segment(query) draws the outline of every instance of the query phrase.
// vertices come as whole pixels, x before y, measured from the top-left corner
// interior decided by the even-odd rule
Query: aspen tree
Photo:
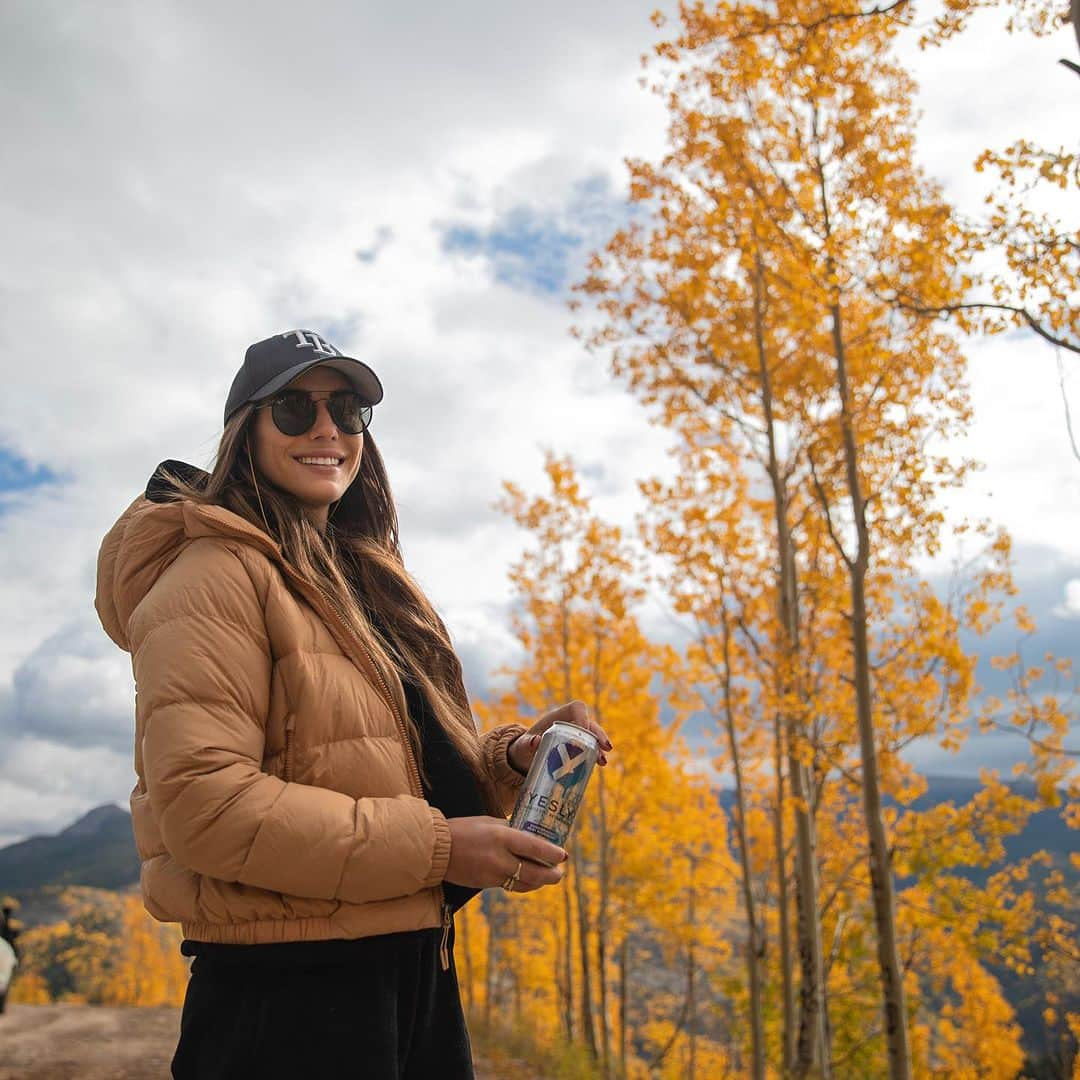
[[[750,765],[742,739],[748,735],[749,703],[746,681],[753,678],[738,641],[738,624],[746,620],[747,601],[743,584],[766,572],[743,518],[750,503],[747,486],[734,455],[720,456],[719,467],[710,469],[707,495],[697,489],[702,472],[685,459],[678,478],[669,488],[654,482],[643,484],[652,510],[642,528],[647,545],[668,559],[673,569],[664,582],[673,599],[676,612],[693,616],[696,630],[688,655],[698,669],[704,707],[715,717],[718,744],[726,750],[718,763],[730,769],[734,783],[733,825],[739,865],[741,895],[747,924],[745,950],[749,996],[748,1002],[752,1077],[763,1080],[766,1073],[766,1050],[763,1023],[764,958],[765,942],[760,906],[756,897],[749,822],[750,798],[745,777]],[[778,862],[783,869],[786,859],[778,851]],[[791,1058],[784,1053],[785,1068],[790,1068]]]
[[[884,1022],[892,1077],[910,1078],[911,1066],[888,842],[882,822],[866,597],[872,560],[903,563],[904,551],[935,550],[940,516],[933,499],[963,475],[964,467],[926,454],[927,441],[960,430],[967,416],[962,359],[946,337],[918,314],[883,296],[897,286],[924,306],[940,308],[962,299],[959,229],[939,194],[913,164],[912,83],[888,56],[895,28],[885,20],[841,16],[827,3],[775,3],[753,8],[729,5],[682,7],[680,34],[656,48],[673,69],[668,96],[674,148],[659,167],[633,162],[632,194],[659,205],[662,223],[647,238],[628,230],[608,246],[608,264],[598,255],[583,289],[597,295],[612,324],[593,338],[594,344],[616,343],[613,366],[671,419],[671,395],[657,372],[684,377],[683,400],[694,395],[759,438],[772,426],[745,407],[754,325],[767,324],[773,389],[778,387],[783,357],[798,380],[780,406],[785,424],[800,437],[817,501],[850,582],[849,619],[863,798],[873,888]],[[820,918],[810,943],[821,978]]]
[[[642,597],[635,558],[618,530],[593,516],[570,461],[548,454],[545,465],[551,491],[533,498],[508,483],[501,505],[535,540],[510,573],[521,603],[513,622],[525,659],[502,674],[512,679],[512,689],[494,702],[492,715],[546,711],[568,699],[581,699],[611,733],[617,749],[611,761],[592,782],[569,845],[575,856],[571,873],[560,889],[510,899],[515,907],[548,914],[525,920],[530,924],[559,924],[553,903],[567,906],[577,963],[573,1004],[582,1043],[603,1074],[632,1073],[637,1022],[627,989],[627,969],[634,953],[631,936],[665,934],[670,942],[684,942],[688,933],[683,885],[667,874],[671,842],[708,811],[693,833],[716,846],[704,877],[713,896],[713,878],[730,867],[716,805],[700,801],[692,814],[685,805],[692,790],[681,769],[687,754],[676,741],[679,714],[688,705],[669,689],[666,697],[675,714],[668,725],[660,720],[662,690],[678,683],[674,650],[650,642],[641,631],[633,610]],[[710,942],[708,955],[723,949],[720,943]],[[588,1041],[589,1022],[595,1034],[595,1044]]]

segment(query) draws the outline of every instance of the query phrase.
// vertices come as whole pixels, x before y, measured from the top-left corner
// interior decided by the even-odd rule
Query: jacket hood
[[[188,463],[170,459],[160,463],[150,478],[146,488],[123,512],[104,538],[98,554],[95,607],[106,633],[122,649],[130,651],[126,627],[132,613],[161,575],[191,540],[206,536],[219,536],[251,543],[277,561],[283,561],[279,546],[269,536],[235,513],[221,506],[204,506],[176,497],[176,490],[164,474],[167,470],[187,481],[203,486],[210,476],[206,471]]]

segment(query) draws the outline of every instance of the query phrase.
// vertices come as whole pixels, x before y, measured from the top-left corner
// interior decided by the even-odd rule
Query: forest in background
[[[1052,209],[1080,189],[1077,151],[1021,142],[989,149],[972,166],[998,180],[986,206],[953,208],[915,160],[914,84],[894,54],[898,34],[920,32],[926,49],[963,49],[965,25],[978,8],[999,7],[1015,33],[1048,33],[1066,24],[1065,5],[1029,0],[952,0],[934,11],[911,0],[871,5],[781,2],[682,6],[663,30],[647,72],[669,108],[669,151],[661,162],[629,161],[634,215],[593,258],[573,302],[580,341],[676,440],[675,479],[642,478],[644,509],[633,537],[595,515],[573,460],[549,451],[542,493],[507,484],[500,505],[534,540],[511,572],[520,660],[477,711],[486,726],[581,699],[612,735],[617,753],[595,777],[575,832],[565,886],[518,898],[493,891],[458,915],[457,963],[467,1008],[485,1038],[524,1041],[562,1077],[1080,1077],[1080,953],[1076,887],[1080,856],[1009,855],[1005,844],[1047,807],[1078,829],[1074,672],[1039,647],[1038,627],[1015,599],[1008,537],[989,522],[946,523],[947,497],[976,467],[952,451],[970,418],[964,343],[979,334],[1026,333],[1063,352],[1080,353],[1080,235]],[[176,928],[153,925],[131,895],[108,901],[72,890],[64,920],[28,931],[13,1000],[178,1004],[186,975]],[[960,753],[971,731],[1011,732],[1018,748],[1011,778],[988,772],[965,804],[921,804],[926,782],[908,755],[923,740]],[[978,685],[979,639],[1004,618],[1013,622],[1016,650],[987,660],[1010,687],[994,696]],[[1027,1056],[1005,984],[1026,979],[1038,996],[1046,1040]],[[918,568],[960,533],[962,554],[946,587],[935,587]],[[654,641],[641,627],[646,598],[665,604],[679,630]],[[688,720],[704,721],[707,751],[683,737]]]
[[[632,220],[595,253],[575,291],[576,335],[675,440],[675,479],[645,478],[636,538],[594,515],[572,459],[548,452],[548,490],[533,495],[507,483],[501,505],[536,541],[513,569],[521,663],[503,673],[509,689],[482,709],[488,724],[578,697],[614,736],[618,754],[598,776],[576,835],[567,887],[519,899],[494,896],[461,930],[469,1000],[552,1047],[574,1047],[600,1077],[968,1077],[1075,1076],[1080,1014],[1075,850],[1058,864],[1044,852],[1008,857],[1005,844],[1041,809],[1061,806],[1069,828],[1080,828],[1073,672],[1068,661],[1041,651],[1033,618],[1015,598],[1009,536],[988,521],[947,521],[948,497],[978,466],[955,452],[971,416],[964,342],[1007,332],[1080,353],[1080,234],[1054,212],[1078,204],[1080,155],[1027,140],[987,149],[972,166],[996,180],[984,206],[954,208],[916,160],[915,84],[894,49],[900,34],[919,34],[922,49],[963,49],[966,26],[979,9],[998,8],[1012,33],[1048,34],[1069,24],[1066,7],[1035,0],[865,4],[782,1],[680,5],[648,58],[646,81],[668,107],[668,151],[660,161],[629,160]],[[970,802],[926,807],[911,751],[925,740],[959,754],[972,731],[1012,733],[1017,751],[1011,779],[986,770]],[[1040,974],[1048,1039],[1040,1061],[1027,1060],[1003,983]],[[661,599],[685,632],[681,647],[647,639],[638,616],[646,595]],[[992,695],[979,684],[979,640],[1004,619],[1011,623],[1014,651],[983,659],[1008,689]],[[711,750],[704,761],[679,736],[688,716],[705,717]],[[958,551],[946,587],[936,587],[919,568],[944,550]],[[720,812],[711,778],[732,782],[731,814]]]

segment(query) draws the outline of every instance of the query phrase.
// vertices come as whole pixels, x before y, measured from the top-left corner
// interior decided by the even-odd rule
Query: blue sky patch
[[[12,492],[27,491],[48,484],[56,482],[61,478],[45,466],[34,467],[22,458],[0,446],[0,495]]]
[[[393,229],[388,226],[380,226],[376,231],[374,239],[367,247],[356,249],[354,254],[358,261],[368,264],[374,263],[381,252],[393,238]]]
[[[496,218],[490,226],[482,228],[461,223],[441,224],[442,250],[446,254],[489,259],[495,280],[518,290],[554,297],[563,295],[582,271],[587,254],[605,243],[614,231],[630,217],[630,203],[612,193],[608,177],[601,173],[575,181],[565,202],[561,207],[540,207],[518,202]]]

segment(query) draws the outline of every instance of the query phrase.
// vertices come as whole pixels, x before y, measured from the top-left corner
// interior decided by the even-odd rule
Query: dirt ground
[[[0,1080],[108,1080],[148,1080],[169,1077],[169,1066],[179,1030],[179,1011],[172,1008],[150,1008],[90,1007],[74,1005],[10,1005],[0,1017]]]
[[[0,1017],[0,1080],[168,1080],[170,1062],[179,1032],[179,1010],[171,1008],[136,1008],[64,1005],[10,1005]],[[495,1074],[482,1062],[477,1062],[477,1080],[497,1080]]]

